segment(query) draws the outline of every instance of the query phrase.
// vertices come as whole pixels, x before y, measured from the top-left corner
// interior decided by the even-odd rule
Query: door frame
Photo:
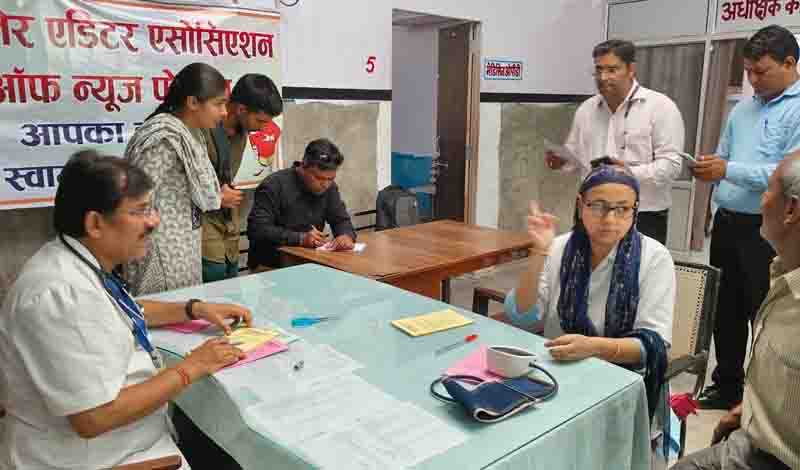
[[[467,109],[467,131],[466,140],[468,147],[465,165],[465,202],[464,221],[469,224],[474,224],[477,216],[477,196],[479,151],[481,67],[482,62],[481,53],[481,22],[472,22],[469,44]]]

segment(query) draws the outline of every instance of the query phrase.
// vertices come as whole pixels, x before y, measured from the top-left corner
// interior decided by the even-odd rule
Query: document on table
[[[364,366],[328,345],[314,345],[302,339],[289,344],[289,349],[268,359],[253,364],[249,373],[243,374],[227,369],[218,372],[214,375],[229,390],[240,408],[244,410],[278,399],[283,396],[290,397],[304,393],[316,383],[327,380],[333,377],[348,376]],[[236,401],[235,391],[240,389],[252,390],[254,394],[241,401]],[[248,419],[248,424],[253,426]]]
[[[247,413],[257,422],[258,426],[273,436],[282,444],[293,447],[318,467],[325,468],[389,469],[410,467],[466,441],[466,434],[412,404],[401,402],[353,374],[349,374],[314,383],[308,387],[295,393],[270,396],[265,403],[249,409]]]
[[[426,335],[433,333],[467,325],[473,323],[474,321],[461,315],[450,309],[434,312],[428,314],[391,321],[391,324],[414,337]]]
[[[331,241],[325,244],[316,248],[316,251],[325,251],[330,252],[334,251],[333,246]],[[362,252],[366,247],[366,243],[355,243],[352,250],[341,250],[341,251]]]
[[[221,329],[215,327],[196,331],[189,334],[180,331],[163,328],[158,328],[151,330],[154,346],[168,351],[183,357],[192,350],[211,338],[218,337],[221,333]],[[286,344],[292,343],[298,339],[297,335],[292,334],[270,322],[265,323],[255,328],[257,329],[267,331],[272,334],[272,338]],[[235,335],[232,334],[229,338],[235,342]],[[244,328],[239,328],[233,332],[244,330]]]
[[[304,443],[303,450],[313,462],[323,468],[405,468],[412,467],[434,456],[466,442],[467,436],[462,432],[422,409],[410,403],[400,403],[398,406],[381,410],[361,419],[352,427],[320,436]],[[356,462],[356,466],[349,465],[350,462]]]
[[[235,344],[237,348],[245,352],[249,352],[260,347],[278,336],[278,332],[274,330],[263,329],[259,328],[248,328],[238,328],[231,332],[228,338],[231,343]]]

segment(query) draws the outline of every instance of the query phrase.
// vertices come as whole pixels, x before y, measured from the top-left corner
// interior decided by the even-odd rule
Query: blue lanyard
[[[148,329],[142,312],[139,306],[127,291],[124,286],[124,281],[112,273],[107,273],[96,267],[76,250],[61,236],[61,240],[68,248],[94,271],[99,277],[107,293],[112,296],[118,305],[126,314],[132,322],[132,333],[139,344],[149,355],[155,367],[159,369],[163,367],[163,361],[160,355],[152,345]]]

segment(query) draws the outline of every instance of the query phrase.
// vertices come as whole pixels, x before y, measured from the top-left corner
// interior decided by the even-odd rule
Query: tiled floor
[[[466,309],[471,309],[473,288],[477,286],[491,287],[505,292],[515,286],[518,276],[524,267],[525,259],[476,273],[452,280],[452,303]],[[699,411],[697,416],[690,416],[688,421],[686,449],[687,453],[707,447],[710,442],[713,431],[718,421],[725,412],[719,411]],[[692,392],[695,382],[695,376],[685,374],[671,380],[672,393]],[[700,263],[708,263],[708,254],[707,250],[703,252],[688,254],[673,254],[675,259]],[[712,346],[709,368],[709,377],[705,383],[709,383],[715,360]],[[502,306],[497,303],[490,305],[490,312],[498,312],[502,310]]]

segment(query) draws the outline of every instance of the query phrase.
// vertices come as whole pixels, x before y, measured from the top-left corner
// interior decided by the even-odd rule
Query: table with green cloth
[[[599,469],[650,469],[649,421],[642,376],[595,358],[560,364],[550,359],[543,338],[511,326],[386,284],[317,265],[307,264],[154,295],[148,298],[185,301],[190,298],[233,302],[247,306],[253,311],[255,326],[279,327],[302,338],[289,344],[288,350],[238,367],[226,369],[196,383],[177,397],[176,403],[195,424],[247,470],[268,468],[272,470],[320,467],[309,451],[310,442],[326,435],[291,439],[274,423],[292,423],[293,416],[277,416],[282,409],[263,405],[287,390],[287,384],[301,384],[351,361],[359,366],[348,373],[355,380],[386,398],[375,403],[389,403],[403,410],[417,410],[436,419],[440,439],[453,439],[453,446],[412,466],[418,469]],[[461,359],[485,345],[510,345],[536,352],[539,364],[555,375],[561,387],[554,398],[495,424],[479,423],[468,416],[461,407],[436,400],[429,392],[429,384]],[[449,308],[474,320],[471,325],[413,338],[392,325],[390,321]],[[178,333],[153,329],[153,341],[164,353],[169,365],[186,353],[175,346]],[[293,316],[336,316],[333,320],[297,330],[290,326]],[[362,460],[349,462],[347,452],[340,452],[336,468],[370,468]],[[477,332],[479,339],[439,355],[436,351]],[[283,398],[285,407],[308,421],[301,403],[293,402],[291,393]],[[360,403],[343,407],[333,421],[359,410]],[[391,417],[394,410],[374,409],[377,414],[402,421],[401,417]],[[403,436],[383,436],[384,443],[402,442]],[[398,449],[397,462],[410,458]],[[370,399],[353,397],[367,407]],[[316,433],[333,432],[332,424]],[[391,456],[391,448],[382,454]]]

